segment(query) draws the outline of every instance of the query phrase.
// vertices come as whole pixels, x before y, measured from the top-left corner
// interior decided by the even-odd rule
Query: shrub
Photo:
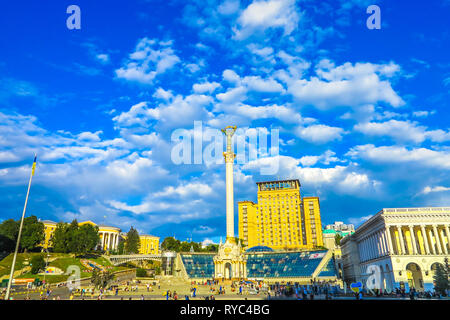
[[[139,277],[147,277],[147,272],[146,270],[142,268],[138,268],[136,271],[136,276]]]
[[[31,260],[31,272],[32,274],[36,274],[40,271],[45,269],[45,263],[44,256],[42,255],[35,255]]]

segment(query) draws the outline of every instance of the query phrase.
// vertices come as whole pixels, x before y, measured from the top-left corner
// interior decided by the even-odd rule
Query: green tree
[[[109,271],[102,272],[97,270],[98,269],[94,269],[92,273],[91,282],[97,290],[98,289],[105,289],[110,283],[114,278],[114,274],[113,274]]]
[[[218,252],[218,247],[220,247],[216,244],[209,244],[205,249],[206,252]]]
[[[136,277],[147,277],[147,272],[146,270],[142,268],[138,268],[137,270],[136,268]]]
[[[163,242],[162,241],[161,247],[163,250],[179,252],[180,250],[180,241],[176,239],[173,237],[166,237]]]
[[[45,237],[44,228],[44,224],[38,220],[36,216],[31,216],[24,219],[23,229],[20,241],[20,247],[25,250],[32,250],[39,246],[44,241]]]
[[[100,238],[98,231],[98,227],[90,224],[84,224],[76,230],[77,238],[77,242],[76,253],[81,254],[85,254],[93,251],[99,242]]]
[[[31,272],[32,274],[36,274],[45,269],[46,264],[43,255],[39,254],[32,257],[31,262]]]
[[[337,233],[335,236],[335,243],[338,247],[340,244],[340,242],[343,237],[340,233]]]
[[[156,265],[154,269],[155,275],[160,275],[161,273],[161,268],[159,265],[157,267]]]
[[[53,249],[54,252],[62,253],[66,253],[70,251],[68,251],[67,240],[67,236],[68,224],[63,222],[59,222],[61,223],[58,223],[53,233],[53,235],[51,239],[51,245]]]
[[[437,264],[437,266],[435,272],[433,276],[434,284],[435,291],[442,295],[446,295],[446,290],[450,289],[449,277],[448,270],[440,264]]]
[[[117,249],[119,255],[124,254],[125,246],[125,241],[122,240],[122,237],[119,241],[119,243]]]
[[[76,219],[74,219],[68,226],[66,230],[66,243],[67,249],[66,247],[66,252],[77,253],[79,252],[79,249],[81,245],[79,237],[79,227],[78,223]]]
[[[137,230],[132,227],[131,227],[128,233],[127,234],[125,244],[125,252],[129,254],[136,254],[139,252],[140,244],[140,238]]]
[[[182,242],[181,243],[179,247],[179,252],[189,252],[192,244],[188,242],[184,241]]]
[[[19,223],[12,219],[10,219],[3,221],[0,225],[0,252],[4,251],[6,252],[10,252],[14,251],[18,233],[19,225]]]

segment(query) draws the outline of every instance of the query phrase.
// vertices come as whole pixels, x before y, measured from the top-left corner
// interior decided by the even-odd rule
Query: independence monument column
[[[222,130],[227,139],[227,143],[226,152],[222,153],[225,159],[226,169],[226,242],[224,243],[220,242],[217,254],[213,258],[215,268],[214,273],[214,278],[222,281],[237,280],[242,280],[246,278],[246,267],[247,259],[243,251],[240,241],[237,243],[234,236],[234,211],[233,188],[233,164],[236,156],[232,150],[232,137],[236,130],[236,126],[228,126]]]
[[[234,212],[233,179],[233,166],[234,160],[236,156],[232,149],[232,137],[236,130],[236,126],[228,126],[221,130],[225,135],[227,139],[227,143],[226,152],[222,153],[225,159],[226,167],[226,242],[233,241],[234,243]]]

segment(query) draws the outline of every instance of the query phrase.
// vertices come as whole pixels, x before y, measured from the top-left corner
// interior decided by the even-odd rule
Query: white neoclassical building
[[[117,250],[120,239],[120,235],[121,229],[116,227],[104,225],[96,224],[91,221],[86,221],[78,223],[80,226],[84,224],[90,224],[98,227],[99,231],[98,231],[100,238],[99,245],[98,243],[98,248],[105,251]]]
[[[378,270],[380,275],[380,289],[387,290],[404,287],[407,291],[412,286],[418,291],[433,290],[433,275],[437,264],[444,264],[444,258],[450,258],[450,207],[423,207],[421,208],[389,208],[383,209],[364,223],[351,235],[341,240],[342,256],[342,269],[344,281],[348,283],[358,281],[366,284],[368,279]]]

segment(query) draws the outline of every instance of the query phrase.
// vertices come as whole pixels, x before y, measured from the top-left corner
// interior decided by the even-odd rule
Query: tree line
[[[192,242],[182,241],[178,240],[173,237],[166,237],[162,243],[160,247],[164,250],[179,252],[190,252],[192,247],[194,252],[218,252],[218,244],[210,244],[203,249],[201,243],[190,241]]]

